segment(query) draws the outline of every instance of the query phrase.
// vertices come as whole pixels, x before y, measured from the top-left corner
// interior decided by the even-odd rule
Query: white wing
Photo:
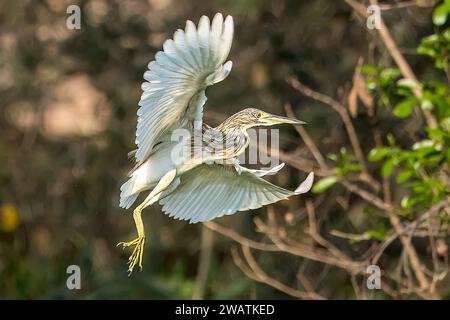
[[[229,74],[232,66],[231,60],[224,64],[230,50],[233,36],[233,19],[228,15],[224,22],[222,15],[218,12],[210,25],[209,17],[201,16],[197,30],[193,22],[187,21],[184,31],[180,29],[175,32],[173,39],[166,40],[163,45],[163,51],[159,51],[155,56],[155,61],[150,62],[144,76],[145,81],[142,85],[143,92],[139,104],[136,137],[137,151],[135,155],[137,163],[141,163],[145,161],[160,137],[175,124],[181,123],[184,118],[190,121],[202,119],[202,111],[206,98],[204,91],[206,87],[222,80]]]
[[[312,172],[295,192],[290,191],[274,185],[250,172],[245,171],[240,174],[231,165],[225,166],[216,164],[212,165],[203,164],[179,176],[181,181],[179,185],[174,191],[159,202],[162,206],[162,210],[172,218],[184,220],[188,220],[192,223],[207,221],[226,215],[231,215],[238,211],[243,211],[256,208],[285,199],[293,195],[307,192],[311,188],[313,177]]]
[[[254,174],[254,175],[258,177],[262,177],[268,175],[273,175],[275,174],[283,168],[285,164],[283,163],[280,164],[272,168],[267,170],[261,169],[250,169],[240,165],[237,166],[236,170],[239,172],[249,172]]]

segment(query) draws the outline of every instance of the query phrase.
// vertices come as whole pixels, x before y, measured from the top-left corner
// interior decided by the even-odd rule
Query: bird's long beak
[[[268,124],[272,125],[279,124],[287,124],[302,125],[307,123],[303,121],[297,119],[280,116],[271,114],[267,114],[267,116],[262,120],[264,121]]]

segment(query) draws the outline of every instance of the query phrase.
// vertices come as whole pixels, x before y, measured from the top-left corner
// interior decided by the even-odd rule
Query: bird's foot
[[[124,248],[132,246],[136,246],[135,247],[132,253],[129,258],[128,263],[128,271],[130,276],[135,266],[138,265],[141,272],[142,268],[143,252],[144,251],[145,237],[142,236],[128,242],[121,242],[116,245],[119,246],[121,245]]]

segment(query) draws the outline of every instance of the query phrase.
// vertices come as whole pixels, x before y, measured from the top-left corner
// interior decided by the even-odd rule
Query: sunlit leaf
[[[421,109],[425,111],[431,111],[433,107],[433,105],[431,101],[427,99],[423,99],[421,102]]]
[[[397,81],[397,85],[400,87],[408,89],[414,89],[420,87],[420,85],[417,81],[410,79],[401,79]]]
[[[393,111],[396,116],[400,118],[405,118],[409,116],[412,112],[417,103],[416,99],[414,98],[409,98],[402,101],[395,106]]]
[[[370,65],[366,64],[362,66],[360,70],[362,74],[369,74],[373,75],[378,73],[378,68],[375,68],[377,67]]]
[[[321,193],[325,191],[331,187],[338,182],[339,178],[336,176],[331,176],[320,180],[313,186],[312,191],[314,193]]]
[[[394,163],[393,159],[388,159],[390,160],[385,161],[381,169],[381,173],[383,177],[387,177],[391,174],[395,167],[395,163]]]
[[[413,173],[412,171],[406,170],[404,171],[403,171],[398,174],[396,179],[397,183],[403,183],[407,181],[411,176],[412,178]]]
[[[385,147],[381,147],[379,148],[375,148],[371,150],[368,156],[368,160],[371,161],[378,161],[383,159],[389,153],[390,149],[390,148]]]
[[[450,13],[450,5],[447,3],[449,2],[445,2],[436,7],[436,8],[433,12],[433,18],[432,16],[433,22],[434,24],[440,26],[446,23],[448,14]]]
[[[365,233],[371,238],[379,241],[383,241],[387,239],[387,234],[385,230],[369,230]]]

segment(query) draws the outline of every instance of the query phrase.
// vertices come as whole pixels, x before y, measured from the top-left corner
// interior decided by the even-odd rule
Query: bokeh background
[[[143,215],[148,237],[143,271],[127,276],[126,261],[130,252],[115,247],[116,243],[134,238],[135,229],[131,213],[118,207],[119,189],[132,165],[127,158],[127,153],[134,148],[137,103],[141,93],[142,77],[148,63],[177,28],[183,28],[187,18],[197,22],[201,15],[213,16],[217,12],[234,15],[235,35],[230,57],[234,69],[225,81],[208,89],[206,117],[208,123],[216,125],[225,117],[247,106],[252,106],[284,116],[284,104],[290,102],[297,117],[308,122],[307,131],[319,143],[323,153],[336,152],[347,143],[345,133],[332,110],[300,95],[286,83],[286,76],[293,75],[322,92],[338,97],[349,88],[358,58],[368,52],[367,31],[344,1],[324,0],[291,0],[269,1],[262,0],[210,1],[186,0],[120,0],[114,1],[18,0],[0,2],[0,298],[7,299],[187,298],[197,297],[214,299],[269,298],[290,298],[286,294],[248,278],[233,262],[230,252],[234,242],[218,234],[213,234],[209,270],[204,289],[197,288],[203,226],[173,220],[161,213],[159,206],[148,208]],[[432,7],[411,8],[387,11],[384,16],[406,56],[414,68],[426,74],[432,65],[413,51],[420,38],[434,31],[430,18]],[[332,268],[310,269],[310,273],[317,277],[328,277],[321,290],[329,298],[355,298],[349,278]],[[289,283],[295,283],[295,274],[302,262],[283,254],[271,255],[260,252],[258,259],[273,276]],[[223,218],[218,222],[250,237],[254,236],[253,216],[266,214],[264,209]],[[287,188],[294,188],[307,174],[287,167],[270,180]],[[305,153],[304,146],[293,128],[282,127],[281,144],[283,150]],[[79,264],[82,272],[82,289],[70,291],[66,287],[66,267]],[[66,29],[66,7],[75,3],[81,7],[81,30]],[[296,199],[276,205],[280,217],[296,211],[299,204]],[[328,213],[334,225],[343,226],[349,223],[345,215],[333,215],[334,198],[330,196]],[[363,137],[368,123],[355,119],[356,129]],[[379,58],[389,60],[388,55],[381,54]]]

